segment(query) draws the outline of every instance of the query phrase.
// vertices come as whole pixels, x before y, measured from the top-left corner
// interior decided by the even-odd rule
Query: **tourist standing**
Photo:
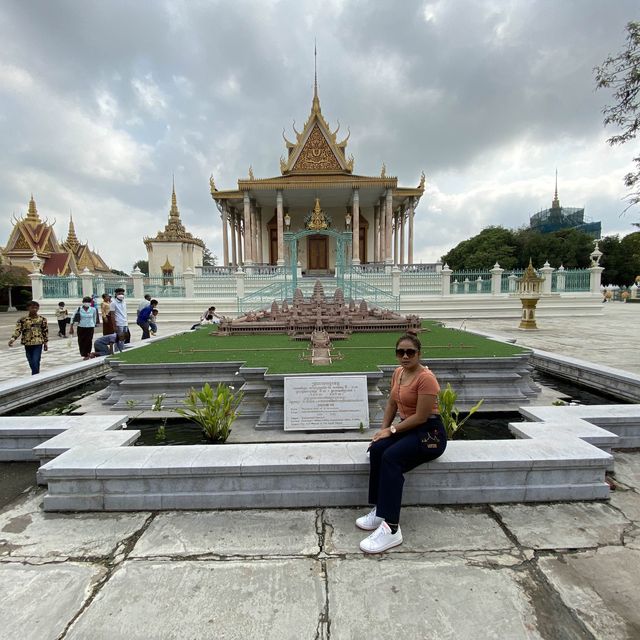
[[[74,331],[74,326],[77,322],[77,336],[80,355],[85,359],[89,359],[92,349],[93,337],[98,318],[98,311],[92,304],[91,296],[87,296],[82,299],[82,304],[74,315],[69,334],[73,335]]]
[[[40,366],[42,351],[48,351],[48,325],[47,320],[43,316],[39,315],[39,302],[31,301],[28,306],[28,315],[18,320],[14,333],[8,343],[10,348],[17,338],[21,335],[21,344],[24,345],[26,357],[33,375],[38,374],[40,370]]]
[[[125,344],[130,343],[130,334],[128,326],[127,311],[127,305],[125,299],[125,290],[122,288],[116,288],[114,292],[115,296],[110,305],[110,315],[113,320],[115,326],[115,330],[118,335],[118,346],[121,350],[123,342]]]
[[[159,301],[152,299],[148,305],[144,307],[138,312],[137,321],[138,326],[142,329],[142,340],[148,339],[150,336],[149,330],[150,326],[149,322],[152,316],[152,312],[156,307]]]
[[[56,310],[56,319],[59,327],[58,336],[62,338],[66,338],[66,331],[67,325],[70,321],[69,315],[67,310],[63,301],[58,303],[58,307]]]
[[[431,371],[420,364],[421,344],[416,335],[406,334],[396,342],[396,355],[400,362],[392,377],[391,391],[384,415],[381,429],[374,434],[370,448],[369,502],[375,506],[370,513],[357,519],[355,524],[360,528],[374,532],[360,543],[361,550],[367,553],[379,553],[402,543],[403,539],[399,523],[404,475],[408,471],[423,463],[437,458],[444,452],[447,442],[446,432],[437,408],[437,396],[440,388],[437,379]],[[399,423],[392,425],[397,412],[401,419]]]
[[[115,325],[113,318],[110,314],[111,296],[107,293],[102,293],[102,301],[100,304],[100,313],[102,321],[102,331],[103,335],[109,335],[115,332]]]

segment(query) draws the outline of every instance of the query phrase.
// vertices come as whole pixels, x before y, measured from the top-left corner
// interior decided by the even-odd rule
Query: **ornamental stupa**
[[[168,221],[163,231],[159,231],[154,238],[145,237],[144,242],[148,253],[149,269],[149,276],[162,276],[169,277],[182,274],[188,268],[195,270],[195,267],[202,266],[203,262],[204,242],[200,239],[187,232],[180,218],[175,189],[175,184],[173,184],[170,210]]]

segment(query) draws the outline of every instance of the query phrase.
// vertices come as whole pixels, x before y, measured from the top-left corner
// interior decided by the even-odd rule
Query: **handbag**
[[[73,317],[73,324],[78,324],[80,321],[80,307],[78,307]]]

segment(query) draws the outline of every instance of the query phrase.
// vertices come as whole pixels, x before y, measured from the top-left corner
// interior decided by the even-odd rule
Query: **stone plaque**
[[[284,381],[284,431],[309,431],[359,429],[361,422],[365,429],[369,427],[369,415],[367,381],[367,376],[307,376],[303,377],[286,377]]]

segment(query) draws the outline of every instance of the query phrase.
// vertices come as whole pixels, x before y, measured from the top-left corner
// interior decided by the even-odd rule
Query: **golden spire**
[[[312,113],[320,113],[321,111],[318,93],[317,76],[317,49],[316,44],[314,39],[314,93],[312,105]]]
[[[175,218],[179,219],[180,215],[177,204],[177,200],[175,190],[175,181],[172,177],[172,196],[170,213],[169,217],[170,219]]]
[[[555,183],[555,188],[554,197],[552,203],[552,209],[559,209],[560,205],[558,196],[557,175],[558,173],[556,168]]]
[[[41,223],[37,210],[36,204],[32,193],[31,195],[26,220],[34,224],[38,224]]]
[[[80,245],[79,241],[76,235],[72,215],[70,211],[70,218],[68,232],[66,242],[67,245],[74,249]]]

